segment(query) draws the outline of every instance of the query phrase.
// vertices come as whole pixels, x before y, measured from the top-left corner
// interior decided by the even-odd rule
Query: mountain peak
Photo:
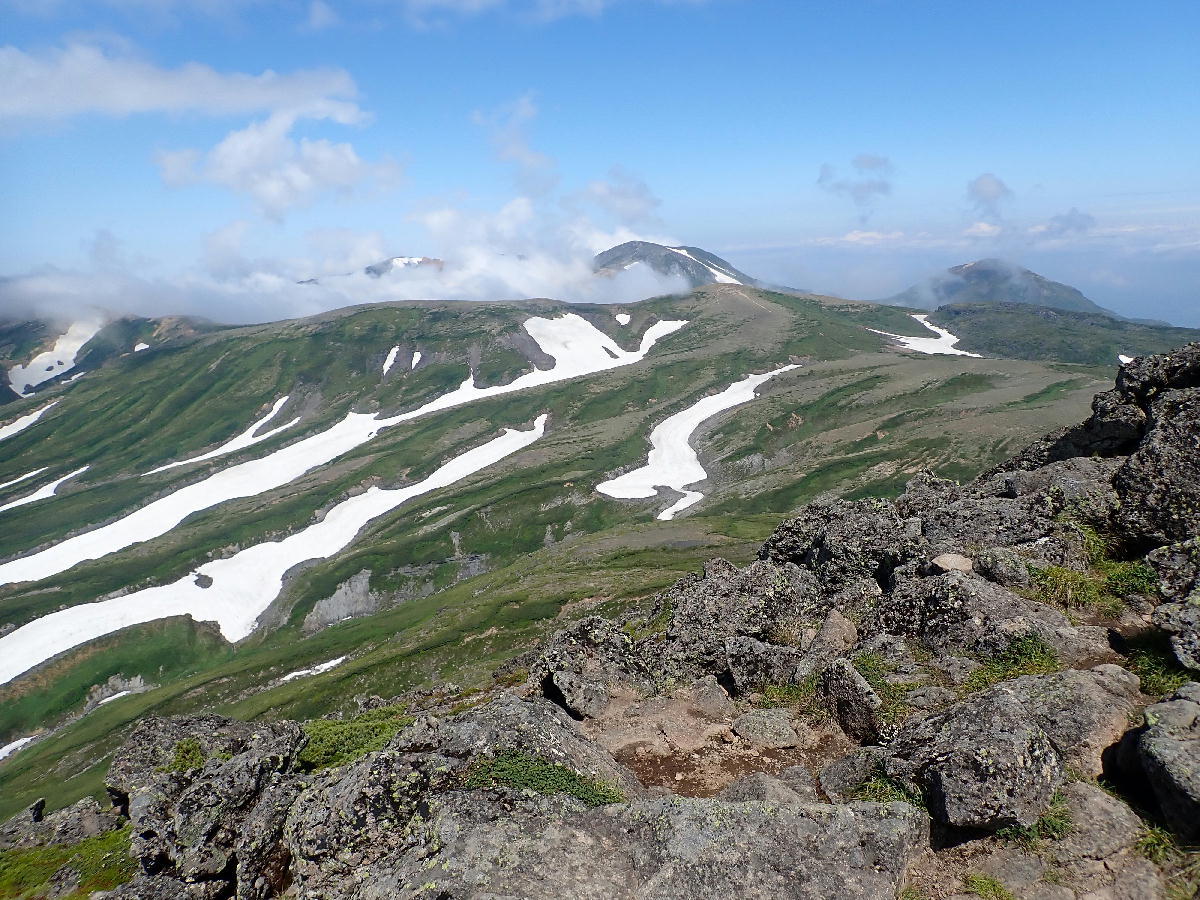
[[[1074,287],[1054,281],[1032,271],[998,258],[984,258],[952,267],[881,302],[889,304],[931,309],[950,304],[979,303],[1016,303],[1078,312],[1097,313],[1117,318],[1116,314],[1096,304]]]
[[[661,275],[684,277],[692,288],[719,283],[751,286],[758,284],[758,280],[742,272],[723,259],[703,249],[689,246],[671,246],[645,241],[636,240],[622,243],[595,256],[594,266],[596,273],[611,276],[638,263],[646,265]]]

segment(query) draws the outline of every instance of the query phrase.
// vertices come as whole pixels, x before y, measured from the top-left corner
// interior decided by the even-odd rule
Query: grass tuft
[[[1062,794],[1058,793],[1054,797],[1047,811],[1031,826],[1011,826],[999,829],[996,833],[1001,839],[1018,844],[1027,850],[1034,851],[1041,847],[1045,842],[1062,840],[1072,832],[1074,827],[1066,801]]]
[[[619,788],[596,779],[581,775],[566,767],[526,753],[511,751],[489,758],[477,758],[464,779],[464,787],[476,789],[498,786],[505,786],[521,790],[531,790],[544,795],[565,794],[576,798],[590,806],[597,806],[624,801],[625,796]]]
[[[893,683],[887,678],[894,672],[894,667],[878,654],[864,653],[853,658],[852,663],[856,669],[870,685],[882,702],[879,712],[880,719],[887,724],[897,724],[906,719],[912,708],[901,699],[908,691],[917,686],[917,683]]]
[[[303,770],[310,771],[345,765],[373,752],[380,750],[401,730],[415,721],[403,706],[387,706],[372,710],[346,720],[318,719],[305,722],[303,728],[309,740],[298,756],[298,763]]]
[[[1131,640],[1126,655],[1126,667],[1139,677],[1141,689],[1146,695],[1160,699],[1172,693],[1190,681],[1200,680],[1200,673],[1182,666],[1172,652],[1169,641],[1160,631]]]
[[[1058,653],[1036,634],[1029,634],[1015,640],[1001,653],[987,660],[969,677],[964,685],[964,691],[968,693],[980,690],[1001,682],[1025,675],[1045,674],[1059,670],[1062,666]]]
[[[974,873],[968,873],[963,878],[963,889],[986,900],[1016,900],[1015,896],[997,879],[991,876]]]
[[[172,760],[166,765],[161,767],[160,771],[182,773],[203,767],[207,757],[197,738],[187,737],[178,741],[173,749]]]
[[[915,793],[893,778],[883,775],[878,775],[861,784],[852,794],[852,799],[858,801],[881,803],[904,802],[922,809],[927,808],[924,799],[919,793]]]

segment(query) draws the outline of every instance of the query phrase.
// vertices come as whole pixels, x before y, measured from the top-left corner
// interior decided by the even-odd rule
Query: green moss
[[[969,873],[963,877],[963,889],[987,900],[1016,900],[1015,896],[997,879],[991,876],[974,873]]]
[[[349,719],[315,719],[304,723],[303,728],[309,740],[297,758],[300,768],[310,771],[345,765],[373,752],[380,750],[402,729],[415,721],[401,705],[375,709]]]
[[[87,897],[91,892],[111,890],[131,879],[136,871],[135,861],[130,858],[130,831],[128,827],[91,837],[73,845],[57,845],[0,851],[0,897],[19,898],[43,897],[48,894],[50,880],[59,869],[68,866],[79,874],[80,888],[68,896],[68,900]]]
[[[997,830],[997,836],[1004,840],[1018,844],[1031,852],[1042,846],[1045,842],[1061,840],[1073,831],[1073,822],[1064,797],[1060,793],[1055,795],[1046,812],[1032,826],[1011,826]]]
[[[561,793],[575,797],[590,806],[596,806],[623,801],[625,797],[619,788],[596,779],[580,775],[567,767],[524,753],[512,751],[491,758],[479,758],[472,765],[463,783],[463,787],[476,789],[497,786],[504,786],[548,795]]]
[[[964,685],[964,691],[970,693],[1010,679],[1025,675],[1044,674],[1057,671],[1062,667],[1058,654],[1037,635],[1029,634],[1015,640],[1001,653],[984,661],[979,669],[972,673]]]
[[[197,739],[193,737],[187,737],[177,742],[173,750],[172,760],[166,765],[160,768],[160,771],[181,773],[200,768],[204,765],[206,758],[205,752]]]

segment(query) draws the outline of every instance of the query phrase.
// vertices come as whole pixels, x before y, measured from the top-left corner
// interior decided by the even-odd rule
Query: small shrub
[[[1007,841],[1019,844],[1027,850],[1037,850],[1045,841],[1060,841],[1073,831],[1073,823],[1065,799],[1061,794],[1056,794],[1046,812],[1032,826],[1011,826],[997,830],[997,836]]]
[[[1152,568],[1142,561],[1116,562],[1106,560],[1096,563],[1096,570],[1104,579],[1104,586],[1108,592],[1119,597],[1131,594],[1141,594],[1155,596],[1159,595],[1158,577]]]
[[[921,808],[926,808],[925,801],[919,793],[912,792],[899,782],[887,776],[878,775],[865,782],[856,789],[852,795],[852,799],[858,801],[885,803],[900,801]]]
[[[112,890],[132,878],[136,870],[136,864],[130,856],[130,828],[125,828],[90,837],[74,845],[56,845],[0,851],[0,896],[19,898],[48,896],[50,878],[62,867],[69,866],[80,875],[80,888],[70,897],[87,897],[91,892]]]
[[[402,729],[415,721],[401,705],[375,709],[346,720],[318,719],[305,722],[303,728],[309,740],[298,756],[300,768],[310,771],[345,765],[382,748]]]
[[[1160,826],[1145,825],[1142,832],[1134,846],[1143,857],[1159,866],[1166,866],[1175,861],[1180,852],[1173,835],[1166,829]]]
[[[1119,616],[1124,607],[1123,600],[1107,591],[1105,579],[1097,575],[1059,566],[1052,566],[1034,571],[1034,582],[1037,587],[1037,600],[1068,609],[1086,609],[1107,617]]]
[[[624,795],[618,788],[593,778],[580,775],[569,768],[526,753],[511,751],[492,758],[478,758],[471,767],[463,783],[464,787],[476,789],[497,786],[505,786],[521,790],[529,790],[548,795],[560,793],[575,797],[590,806],[595,806],[624,801]]]
[[[1016,639],[1001,653],[987,660],[969,677],[964,686],[965,692],[973,692],[1022,675],[1045,674],[1060,670],[1061,662],[1056,651],[1035,634],[1029,634]]]
[[[206,758],[205,753],[197,738],[187,737],[177,742],[173,750],[173,756],[171,762],[161,768],[160,771],[181,773],[200,768],[204,765]]]
[[[963,886],[965,890],[987,900],[1016,900],[1015,896],[997,879],[993,877],[976,873],[969,873],[963,877]]]

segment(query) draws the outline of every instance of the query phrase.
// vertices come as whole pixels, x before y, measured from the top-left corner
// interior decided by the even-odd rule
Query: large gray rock
[[[756,746],[769,749],[784,749],[798,746],[802,742],[793,722],[791,713],[784,709],[760,709],[747,712],[733,722],[733,731],[739,736]]]
[[[40,799],[28,809],[0,825],[0,850],[22,847],[74,844],[86,839],[121,827],[122,821],[113,809],[103,809],[93,798],[85,798],[68,807],[49,814],[43,814],[45,803]]]
[[[849,660],[841,659],[833,663],[822,675],[821,691],[829,708],[845,733],[858,743],[874,743],[879,741],[884,725],[881,715],[883,702],[875,691]]]
[[[1190,682],[1165,701],[1148,707],[1145,712],[1147,726],[1138,740],[1137,747],[1142,767],[1149,781],[1166,822],[1183,840],[1194,841],[1200,838],[1200,683]]]
[[[932,652],[990,656],[1000,655],[1016,639],[1033,634],[1058,651],[1065,661],[1087,660],[1109,653],[1107,636],[1103,629],[1076,627],[1058,610],[1019,596],[997,584],[971,574],[953,572],[925,578],[901,577],[894,589],[879,602],[869,626],[876,630],[916,637]]]
[[[321,895],[331,899],[379,900],[412,895],[421,887],[429,897],[520,897],[529,900],[605,900],[655,897],[766,900],[827,900],[832,897],[868,900],[895,895],[907,866],[928,843],[927,818],[909,804],[782,804],[674,798],[655,799],[588,810],[562,798],[544,799],[501,808],[467,795],[450,796],[428,827],[423,847],[390,859],[357,880],[329,886]]]
[[[884,765],[887,774],[924,793],[933,818],[954,826],[992,830],[1011,825],[1031,825],[1044,812],[1065,776],[1064,761],[1042,728],[1030,720],[1020,702],[1007,693],[987,693],[902,728],[891,747],[891,755]]]
[[[1169,634],[1173,653],[1181,665],[1196,670],[1200,670],[1200,591],[1195,591],[1189,599],[1182,602],[1161,604],[1153,613],[1153,623]]]

